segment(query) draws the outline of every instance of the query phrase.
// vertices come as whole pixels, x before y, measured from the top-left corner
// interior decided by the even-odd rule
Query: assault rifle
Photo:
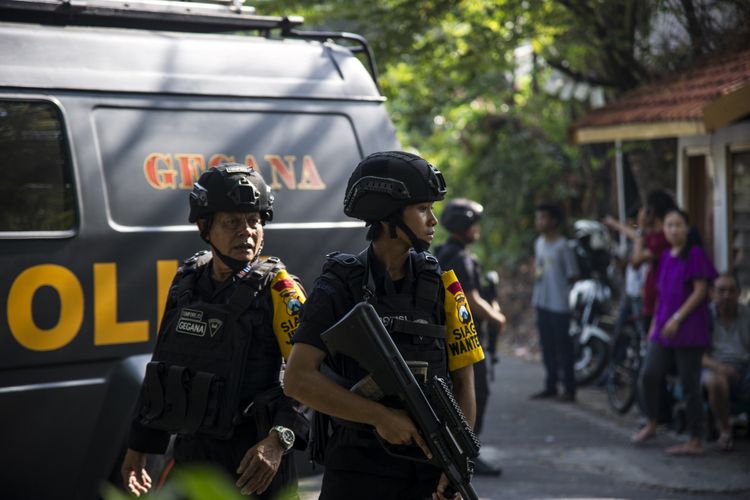
[[[412,418],[432,452],[432,459],[393,453],[386,445],[386,450],[399,457],[432,463],[444,472],[454,490],[460,493],[464,500],[478,500],[478,495],[470,483],[473,472],[473,459],[478,456],[480,444],[443,379],[436,376],[426,382],[424,392],[408,367],[373,307],[364,301],[356,305],[348,314],[321,336],[332,355],[346,355],[354,360],[367,371],[386,396],[398,397]]]

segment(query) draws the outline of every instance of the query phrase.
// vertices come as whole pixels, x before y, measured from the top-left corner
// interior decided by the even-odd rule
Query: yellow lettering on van
[[[160,323],[163,315],[171,284],[178,268],[178,260],[157,260],[157,333],[160,327]]]
[[[279,176],[288,189],[295,189],[296,185],[294,165],[297,156],[291,155],[284,156],[285,163],[279,155],[266,155],[264,158],[268,161],[271,167],[271,171],[272,179],[271,188],[276,190],[281,189],[282,186],[279,182]]]
[[[318,171],[311,156],[309,155],[304,155],[303,159],[302,170],[299,183],[298,183],[297,188],[301,190],[321,190],[326,188],[326,186],[322,181]]]
[[[82,325],[84,313],[84,298],[82,286],[74,274],[63,266],[49,264],[44,264],[31,267],[23,271],[14,281],[10,289],[7,304],[7,314],[9,326],[12,334],[19,343],[30,350],[39,351],[47,351],[61,348],[73,340]],[[58,293],[60,301],[60,315],[56,325],[48,329],[39,328],[33,320],[32,301],[37,290],[44,286],[50,286]]]
[[[215,154],[210,157],[208,164],[208,168],[212,168],[222,163],[235,163],[235,159],[234,156],[221,154]]]
[[[151,186],[157,189],[176,188],[177,171],[173,167],[172,159],[170,155],[161,153],[153,153],[148,156],[144,162],[144,174],[147,181]]]
[[[116,263],[95,263],[93,268],[94,274],[94,345],[105,345],[125,343],[146,342],[149,338],[149,321],[117,322],[117,276]]]
[[[191,189],[200,176],[206,169],[205,161],[203,156],[199,154],[175,154],[174,156],[179,165],[180,173],[180,180],[179,189]]]

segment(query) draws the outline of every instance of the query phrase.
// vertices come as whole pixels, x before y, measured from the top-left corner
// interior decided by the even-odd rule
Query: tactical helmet
[[[472,225],[480,220],[484,209],[482,205],[477,202],[463,198],[458,198],[448,202],[444,207],[441,217],[441,223],[450,233],[464,233]]]
[[[444,198],[446,191],[445,181],[439,170],[420,157],[411,153],[395,151],[373,153],[359,163],[349,178],[344,203],[344,211],[347,216],[363,220],[369,223],[384,220],[405,206],[430,201],[438,201]]]
[[[194,224],[198,219],[206,217],[217,212],[259,212],[263,222],[272,220],[273,214],[272,206],[274,198],[270,188],[257,171],[250,167],[235,163],[223,163],[205,171],[194,185],[189,199],[190,205],[189,221]]]

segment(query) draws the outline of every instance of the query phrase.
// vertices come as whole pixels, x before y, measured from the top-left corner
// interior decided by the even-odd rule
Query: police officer
[[[473,424],[475,409],[472,364],[484,357],[465,300],[453,273],[442,274],[436,259],[426,251],[432,241],[437,221],[432,211],[433,203],[444,198],[445,186],[441,173],[419,156],[403,152],[381,152],[370,155],[360,162],[349,179],[344,204],[345,214],[367,222],[370,245],[358,255],[330,254],[305,307],[285,375],[285,393],[331,417],[333,430],[325,447],[325,469],[320,499],[442,498],[448,480],[435,466],[390,456],[379,443],[375,433],[392,445],[416,445],[415,452],[430,456],[429,448],[408,415],[393,401],[367,399],[349,389],[367,374],[351,358],[329,356],[320,335],[341,318],[358,302],[367,300],[375,308],[405,360],[425,363],[427,376],[438,375],[452,381],[454,393],[468,421]]]
[[[238,164],[222,164],[203,173],[191,192],[189,221],[197,224],[201,237],[211,246],[211,252],[200,252],[183,263],[172,283],[152,361],[148,366],[129,438],[129,447],[120,470],[126,489],[138,496],[149,491],[152,482],[145,468],[147,453],[164,454],[172,433],[177,435],[174,446],[175,463],[206,462],[221,467],[234,478],[241,493],[271,498],[280,491],[296,487],[296,470],[288,452],[292,447],[305,448],[309,426],[300,405],[283,394],[279,382],[282,357],[286,357],[291,347],[291,338],[304,297],[301,289],[277,258],[259,258],[264,242],[264,224],[272,219],[273,193],[254,169]]]
[[[480,221],[484,210],[482,205],[469,199],[458,198],[447,202],[441,215],[441,224],[451,234],[447,242],[437,248],[436,255],[442,268],[454,271],[461,284],[475,318],[480,320],[479,329],[480,341],[485,351],[495,352],[490,343],[490,329],[500,333],[504,327],[506,320],[497,302],[483,293],[489,286],[483,283],[483,276],[481,266],[478,260],[468,247],[480,239]],[[477,407],[475,433],[479,434],[482,430],[489,393],[489,372],[486,359],[474,364],[474,371]],[[475,474],[498,476],[502,470],[489,464],[478,458],[475,462]]]

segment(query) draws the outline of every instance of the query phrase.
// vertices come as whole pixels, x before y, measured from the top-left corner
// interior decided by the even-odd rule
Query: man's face
[[[714,282],[713,299],[718,309],[735,308],[738,302],[739,291],[734,279],[727,276],[721,276]]]
[[[480,237],[481,232],[479,223],[474,223],[465,231],[464,239],[466,243],[473,243],[477,241]]]
[[[545,211],[535,211],[535,227],[538,232],[543,233],[547,232],[549,229],[554,227],[554,219]]]
[[[432,243],[434,236],[437,220],[433,212],[433,202],[425,202],[411,205],[404,208],[403,217],[404,222],[414,233],[418,239]],[[398,233],[410,246],[412,242],[399,228]]]
[[[215,216],[208,235],[209,241],[223,254],[235,259],[250,262],[257,257],[263,245],[264,235],[262,221],[259,212],[242,213],[238,212],[218,212]]]

